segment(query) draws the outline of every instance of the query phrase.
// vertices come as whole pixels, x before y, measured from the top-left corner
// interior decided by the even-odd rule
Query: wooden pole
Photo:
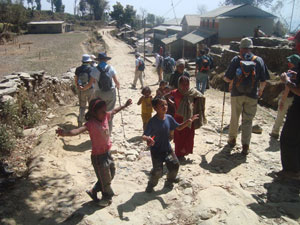
[[[144,62],[145,60],[145,55],[146,49],[145,36],[145,32],[146,28],[145,30],[146,24],[146,20],[144,17]]]

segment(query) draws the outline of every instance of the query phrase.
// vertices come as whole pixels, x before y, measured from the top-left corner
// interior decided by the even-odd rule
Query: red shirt
[[[111,112],[107,112],[106,115],[105,119],[101,122],[95,119],[92,119],[88,121],[85,125],[86,126],[89,133],[92,144],[92,155],[99,155],[103,154],[107,152],[111,149],[112,144],[110,138],[109,131],[109,127],[108,123],[111,118]]]

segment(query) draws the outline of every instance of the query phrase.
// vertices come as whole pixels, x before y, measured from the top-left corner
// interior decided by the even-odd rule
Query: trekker
[[[196,60],[196,67],[195,72],[196,82],[196,86],[197,90],[204,94],[205,91],[207,86],[209,76],[210,66],[210,60],[206,55],[204,50],[200,50],[200,55]]]
[[[151,101],[152,101],[151,90],[148,86],[147,86],[143,88],[141,94],[142,92],[142,98],[141,96],[137,104],[140,105],[141,105],[141,113],[143,124],[143,131],[145,131],[147,124],[152,116],[152,112],[153,112]]]
[[[165,162],[168,170],[167,179],[164,187],[171,189],[173,188],[173,183],[175,182],[179,167],[179,162],[171,147],[169,137],[170,131],[175,130],[181,130],[189,125],[198,118],[198,114],[193,116],[184,122],[180,124],[176,122],[172,116],[166,114],[168,106],[166,100],[162,97],[155,97],[152,101],[152,105],[155,111],[156,111],[156,115],[151,118],[143,135],[143,140],[146,141],[148,146],[150,146],[152,163],[153,167],[150,174],[150,178],[146,190],[146,192],[150,193],[154,191],[153,188],[157,185],[159,180],[163,175],[163,163]]]
[[[119,89],[120,85],[116,75],[116,72],[112,66],[107,64],[107,61],[111,59],[111,57],[107,57],[106,53],[101,52],[95,60],[99,61],[98,62],[98,66],[92,70],[91,75],[97,82],[95,93],[95,97],[99,97],[102,99],[106,102],[107,110],[110,111],[115,107],[116,101],[116,91],[115,87]],[[112,132],[112,118],[109,122],[110,132]]]
[[[83,122],[87,103],[92,99],[93,94],[94,90],[93,88],[93,84],[95,80],[91,75],[92,68],[89,64],[93,61],[92,60],[88,54],[84,54],[82,57],[82,64],[81,66],[76,68],[75,73],[75,83],[78,90],[79,104],[79,106],[78,127],[81,127]]]
[[[141,84],[141,88],[145,87],[144,86],[143,81],[143,73],[145,69],[145,64],[143,58],[142,60],[139,53],[136,53],[135,55],[136,59],[135,64],[135,75],[132,86],[133,89],[136,89],[136,84],[138,79],[139,79]]]
[[[158,82],[157,84],[159,84],[159,83],[162,79],[163,65],[163,58],[160,54],[156,54],[156,62],[155,62],[157,74],[158,74]]]
[[[195,89],[190,87],[190,82],[189,78],[185,76],[180,76],[178,83],[178,89],[172,91],[170,95],[173,97],[175,104],[175,113],[174,118],[177,123],[181,123],[192,116],[194,112],[195,108],[195,100],[200,98],[204,99],[203,95]],[[180,161],[185,159],[184,157],[188,155],[193,153],[194,142],[195,128],[194,124],[193,124],[181,130],[175,130],[174,134],[175,152],[176,155]],[[200,105],[201,109],[198,111],[200,120],[204,119],[204,105]],[[203,113],[200,112],[203,110]]]
[[[300,119],[299,114],[300,116],[300,66],[298,63],[298,68],[297,73],[293,72],[296,76],[296,81],[292,81],[286,73],[281,74],[281,79],[289,89],[289,90],[295,94],[293,103],[292,104],[288,111],[286,119],[281,133],[280,142],[281,153],[282,171],[279,172],[278,175],[295,179],[300,179]],[[294,37],[288,39],[295,42],[298,55],[300,54],[300,29]]]
[[[250,52],[253,47],[252,39],[247,38],[243,38],[240,43],[240,54],[233,58],[224,76],[224,81],[229,83],[229,88],[231,92],[231,115],[228,144],[232,147],[236,146],[236,141],[238,130],[240,116],[242,113],[242,122],[241,126],[242,130],[242,136],[241,140],[242,144],[242,153],[246,156],[249,152],[249,148],[252,130],[252,123],[255,116],[256,115],[258,99],[262,94],[266,84],[266,80],[270,79],[269,73],[266,66],[261,58]]]
[[[111,183],[114,177],[115,173],[115,165],[110,151],[112,144],[110,138],[109,126],[108,123],[112,118],[115,114],[132,104],[132,99],[127,100],[126,104],[110,111],[107,111],[107,107],[106,102],[99,98],[97,98],[92,100],[89,104],[89,109],[85,117],[88,122],[83,125],[82,127],[68,131],[57,129],[56,132],[59,136],[76,136],[88,130],[92,144],[91,160],[98,180],[92,189],[86,191],[89,196],[102,207],[105,207],[111,204],[114,193],[111,187]],[[100,190],[102,194],[102,199],[99,201],[97,194]]]
[[[181,76],[191,77],[187,71],[185,71],[185,60],[183,59],[178,59],[176,62],[176,69],[173,74],[172,74],[170,78],[170,82],[169,84],[173,89],[177,89],[178,87],[178,81]]]
[[[271,133],[270,132],[270,136],[276,139],[280,138],[279,137],[279,132],[281,125],[282,127],[283,120],[289,108],[292,104],[294,97],[294,93],[290,91],[288,87],[286,85],[285,88],[281,97],[279,100],[278,105],[278,110],[276,119]],[[295,54],[288,57],[287,56],[288,66],[289,70],[291,70],[295,72],[298,70],[298,66],[300,62],[300,56],[296,54]],[[292,82],[296,82],[296,74],[295,74],[290,71],[286,73],[290,75],[289,76]]]
[[[174,58],[171,57],[169,53],[166,54],[168,55],[164,58],[163,63],[163,80],[169,82],[170,82],[170,78],[175,69],[176,62],[175,62]]]

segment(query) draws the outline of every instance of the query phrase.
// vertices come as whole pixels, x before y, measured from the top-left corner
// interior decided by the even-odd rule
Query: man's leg
[[[243,106],[242,117],[242,145],[247,145],[249,146],[251,138],[252,130],[252,126],[253,120],[256,114],[257,108],[257,104],[258,100],[256,99],[250,98],[245,96],[244,107]]]
[[[78,126],[82,126],[84,118],[86,108],[87,100],[87,92],[85,91],[79,91],[79,111],[78,122]]]
[[[142,73],[144,72],[142,71],[138,71],[138,76],[141,84],[141,88],[145,87],[144,86]]]
[[[208,77],[206,74],[202,79],[202,82],[201,91],[203,95],[206,89]]]
[[[229,129],[229,139],[228,141],[236,140],[237,135],[240,115],[242,111],[243,105],[242,106],[244,96],[237,96],[235,97],[231,97],[231,117]]]
[[[132,87],[136,87],[137,80],[139,77],[139,71],[137,71],[139,70],[135,71],[135,74],[133,82]]]
[[[198,79],[196,79],[196,88],[200,93],[200,80]]]

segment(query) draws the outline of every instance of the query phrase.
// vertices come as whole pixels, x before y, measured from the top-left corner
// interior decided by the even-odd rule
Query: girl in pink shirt
[[[126,104],[115,109],[109,112],[106,111],[106,102],[99,98],[97,98],[90,101],[89,105],[89,109],[85,117],[88,122],[83,126],[79,128],[68,131],[66,131],[59,129],[55,132],[60,136],[74,136],[82,133],[88,131],[91,139],[92,145],[92,152],[91,156],[92,164],[94,168],[98,180],[92,189],[86,191],[87,193],[94,201],[99,203],[99,205],[104,207],[110,205],[112,201],[112,197],[114,193],[111,187],[111,182],[115,174],[115,167],[113,159],[111,155],[110,151],[112,144],[110,138],[109,126],[108,123],[115,114],[132,104],[132,99],[127,100]],[[102,193],[102,199],[99,201],[97,194],[100,190]]]

